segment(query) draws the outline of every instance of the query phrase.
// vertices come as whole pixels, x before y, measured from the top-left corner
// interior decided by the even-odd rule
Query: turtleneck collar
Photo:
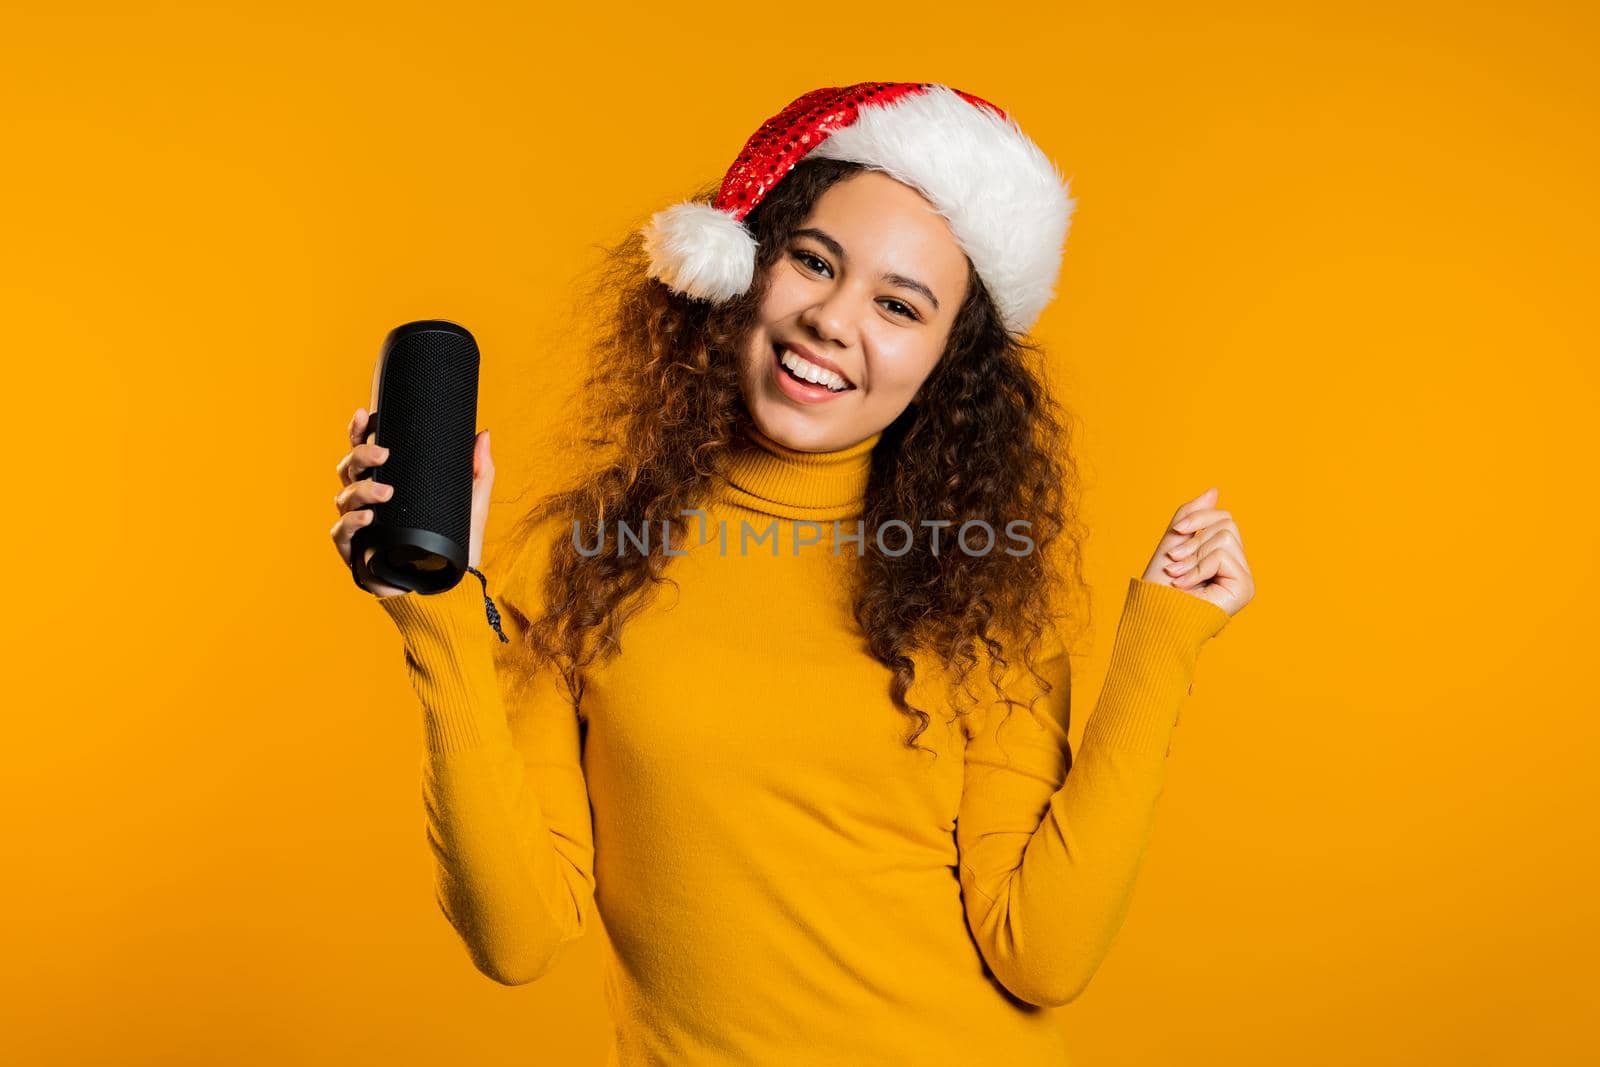
[[[872,453],[882,435],[881,431],[853,445],[833,451],[805,452],[780,444],[751,423],[744,436],[733,445],[724,495],[733,502],[767,515],[783,518],[823,521],[856,517],[862,513],[872,461]]]

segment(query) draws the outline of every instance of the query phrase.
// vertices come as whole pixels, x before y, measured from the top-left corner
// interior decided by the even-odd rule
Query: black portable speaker
[[[363,589],[363,575],[405,590],[429,594],[447,591],[459,583],[469,564],[473,472],[480,352],[469,330],[447,320],[420,320],[395,327],[385,338],[374,373],[368,440],[390,450],[385,463],[362,472],[361,478],[378,477],[395,490],[388,500],[367,505],[375,515],[352,535],[350,560],[353,579]]]

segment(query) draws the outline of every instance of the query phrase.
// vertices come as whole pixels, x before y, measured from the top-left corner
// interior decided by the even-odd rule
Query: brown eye
[[[808,269],[831,276],[831,272],[826,261],[813,253],[802,249],[796,249],[791,253],[794,259],[804,264]],[[901,301],[891,298],[885,298],[885,303],[891,306],[891,313],[912,321],[921,321],[921,317],[913,308]]]
[[[794,253],[795,258],[807,264],[808,268],[813,269],[819,269],[819,268],[809,266],[813,263],[818,264],[821,270],[827,270],[827,264],[819,257],[811,253],[801,250],[799,250]]]

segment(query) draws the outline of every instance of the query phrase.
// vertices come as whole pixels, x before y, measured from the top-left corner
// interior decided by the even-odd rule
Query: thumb
[[[494,467],[490,447],[490,435],[487,429],[478,434],[475,442],[473,468],[475,478],[487,473],[492,475]]]

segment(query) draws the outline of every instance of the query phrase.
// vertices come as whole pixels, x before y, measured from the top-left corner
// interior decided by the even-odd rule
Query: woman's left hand
[[[1143,580],[1169,585],[1211,602],[1233,616],[1253,598],[1254,583],[1237,527],[1229,511],[1216,508],[1218,489],[1212,487],[1198,497],[1180,506],[1147,567]]]

